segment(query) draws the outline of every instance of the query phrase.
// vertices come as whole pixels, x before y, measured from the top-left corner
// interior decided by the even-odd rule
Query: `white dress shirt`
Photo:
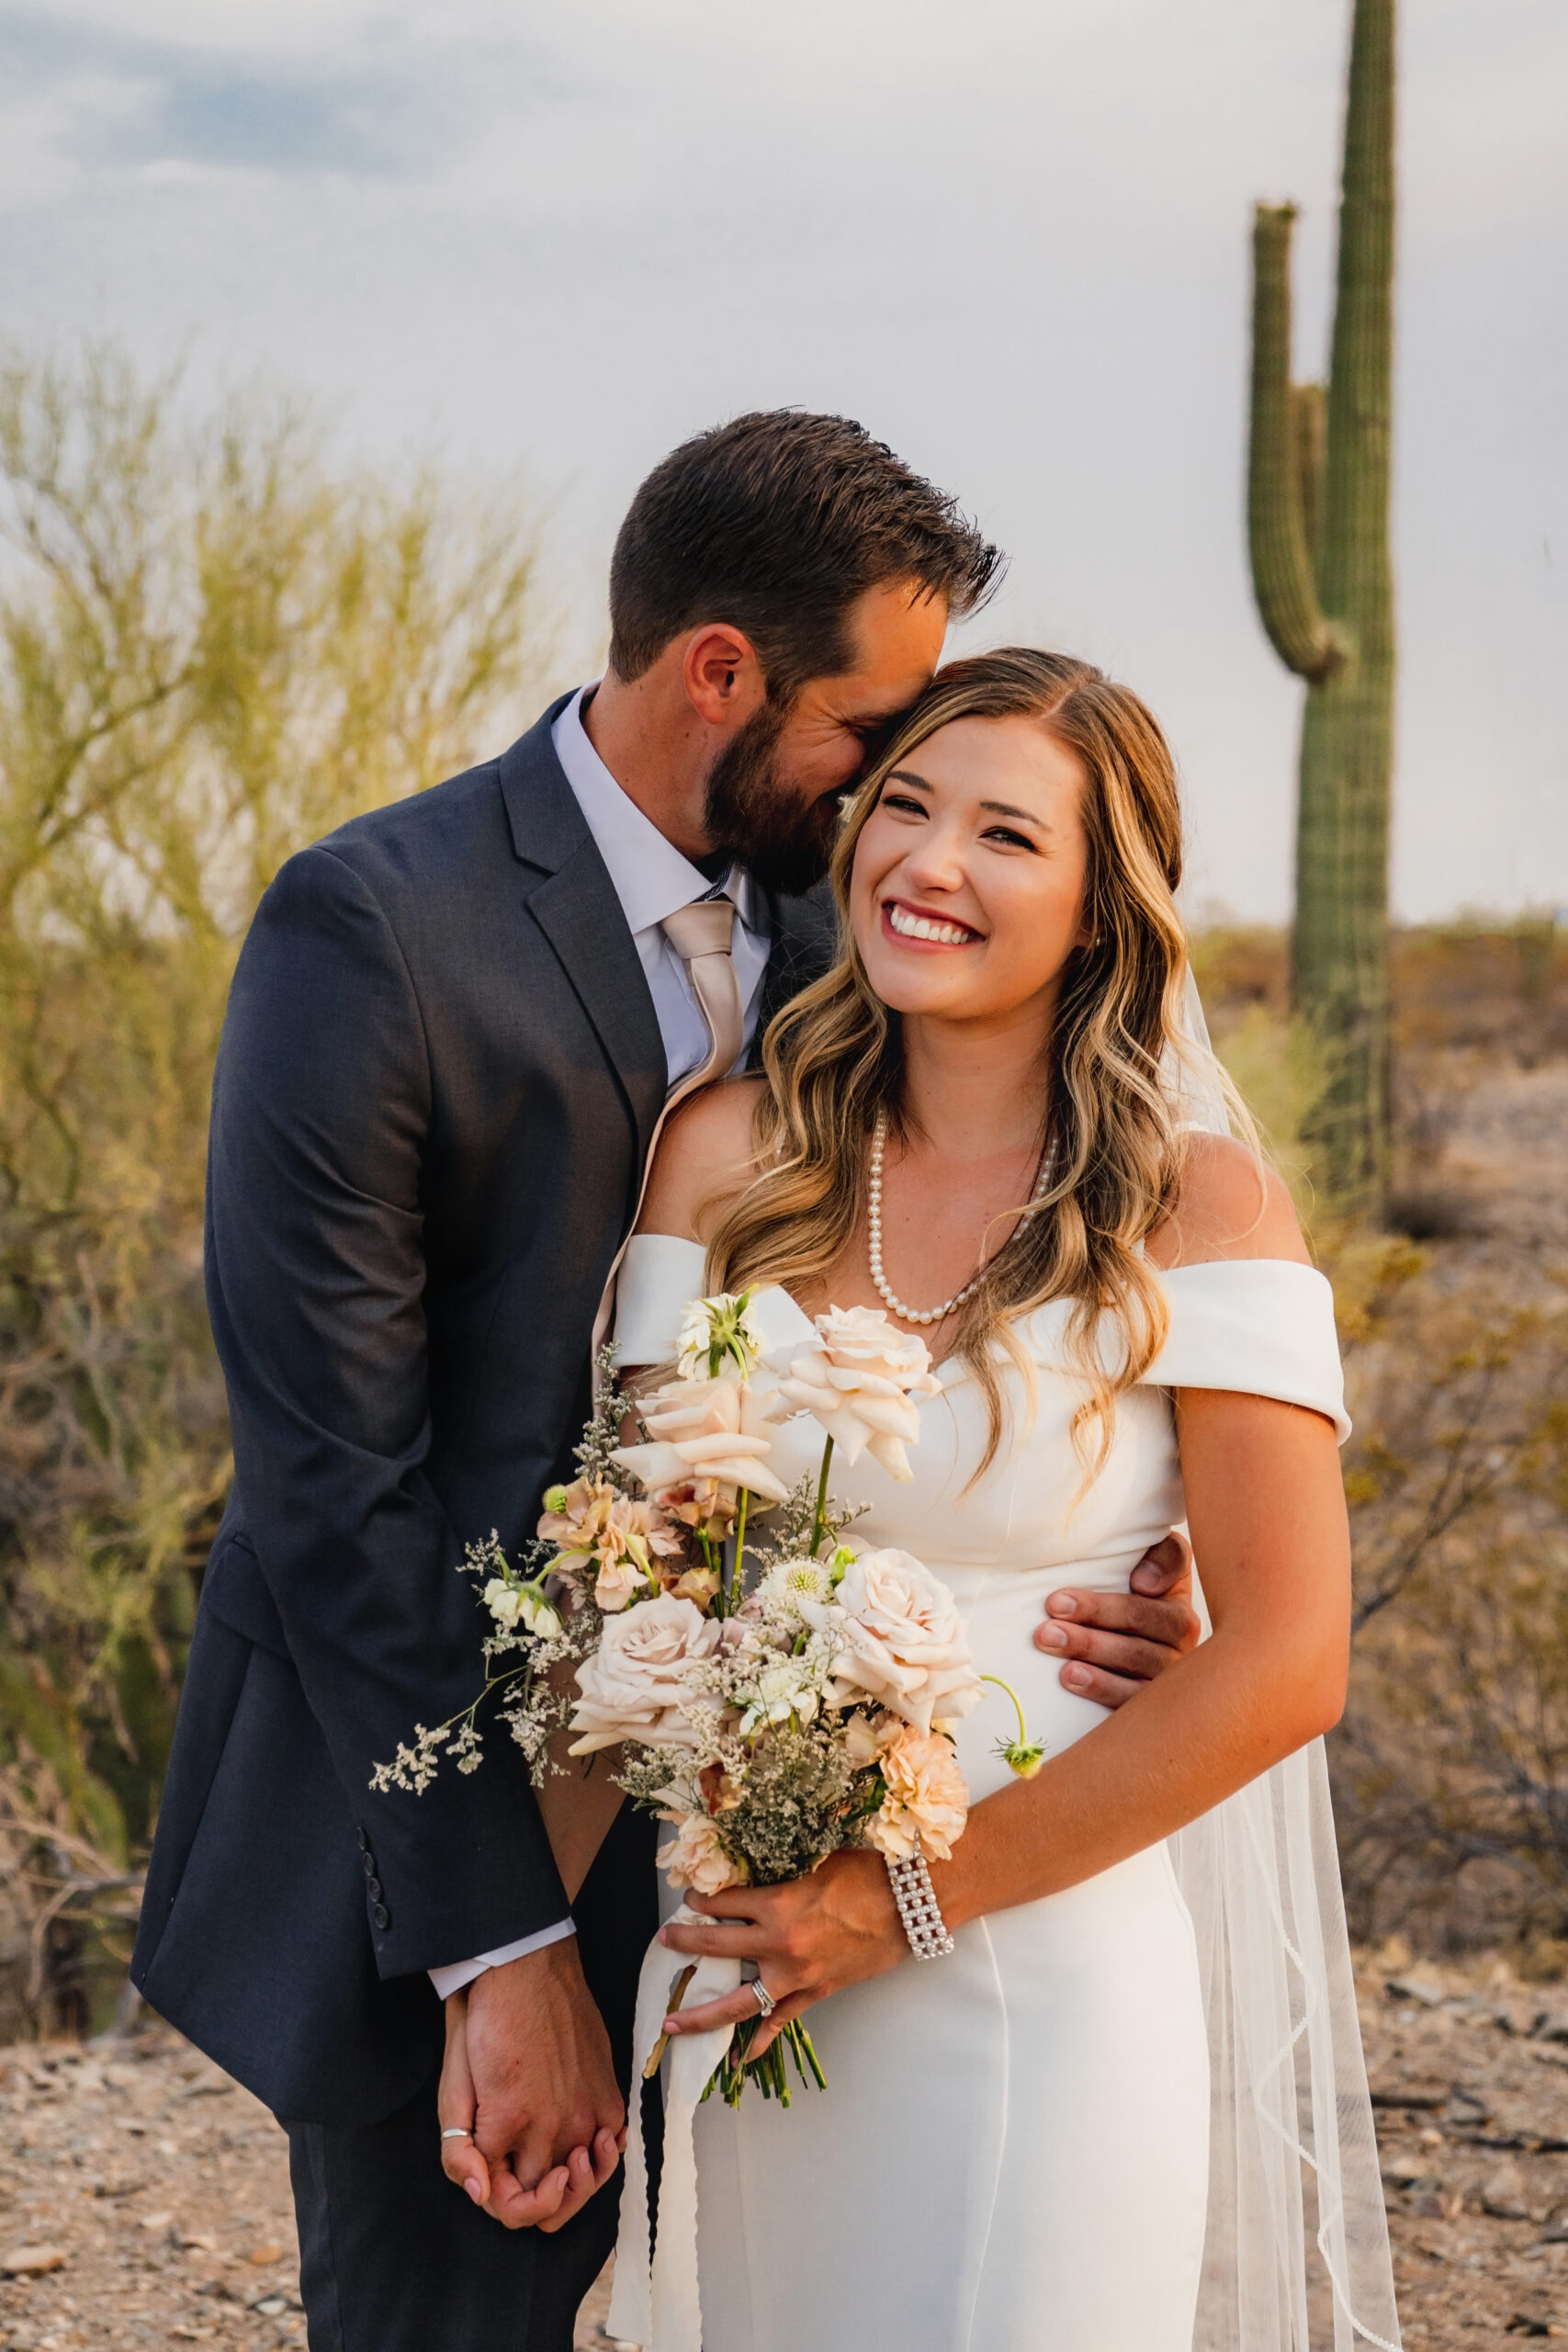
[[[712,883],[677,850],[619,786],[590,741],[581,718],[582,704],[594,687],[585,685],[558,714],[552,729],[553,745],[615,888],[646,975],[666,1054],[668,1088],[702,1064],[710,1051],[710,1035],[683,964],[660,927],[664,918],[697,899],[727,894],[738,909],[731,950],[743,1009],[743,1046],[736,1067],[742,1067],[755,1034],[771,942],[765,910],[750,876],[737,865],[719,883]],[[470,1960],[429,1970],[437,1996],[445,1999],[484,1973],[575,1933],[574,1922],[569,1916],[550,1927]]]

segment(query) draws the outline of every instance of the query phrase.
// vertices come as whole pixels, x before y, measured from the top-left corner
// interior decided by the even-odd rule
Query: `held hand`
[[[1128,1594],[1069,1588],[1051,1594],[1046,1603],[1048,1618],[1033,1634],[1036,1647],[1066,1659],[1060,1679],[1066,1689],[1114,1710],[1197,1645],[1201,1628],[1191,1604],[1191,1550],[1184,1536],[1174,1532],[1151,1548],[1133,1573]]]
[[[660,1931],[661,1940],[676,1952],[753,1960],[775,2009],[751,2040],[750,2055],[761,2056],[785,2024],[827,1996],[887,1971],[908,1954],[908,1948],[884,1862],[874,1851],[838,1851],[808,1876],[770,1888],[738,1888],[709,1897],[688,1893],[685,1903],[715,1921],[710,1928],[671,1923]],[[758,1999],[749,1984],[733,1995],[667,2017],[663,2029],[672,2037],[759,2018]]]
[[[510,2229],[536,2226],[548,2233],[562,2227],[614,2174],[625,2142],[626,2109],[616,2084],[605,2029],[583,1980],[576,1939],[570,1937],[485,1973],[454,2001],[467,2000],[467,2014],[455,2029],[448,2002],[447,2058],[442,2079],[442,2120],[450,2091],[453,2125],[471,2120],[474,2142],[444,2141],[443,2160],[451,2174],[454,2150],[470,2196],[479,2170],[460,2153],[470,2145],[485,2168],[484,2210]],[[459,2113],[466,2074],[470,2114]]]
[[[437,2098],[438,2117],[442,2132],[441,2162],[448,2178],[464,2188],[475,2204],[485,2205],[490,2196],[490,2170],[472,2138],[478,2107],[467,2052],[468,1988],[450,1996],[445,2003],[446,2049]],[[446,2136],[461,2132],[466,2137]]]

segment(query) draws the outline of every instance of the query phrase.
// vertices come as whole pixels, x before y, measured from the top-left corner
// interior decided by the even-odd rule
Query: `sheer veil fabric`
[[[1354,2352],[1359,2345],[1394,2352],[1401,2344],[1377,2145],[1362,2052],[1324,1745],[1314,1740],[1169,1841],[1177,1875],[1194,1924],[1210,2040],[1213,2092],[1209,2207],[1193,2352]],[[1169,1079],[1191,1128],[1225,1135],[1231,1128],[1197,987],[1188,975],[1185,1044]]]

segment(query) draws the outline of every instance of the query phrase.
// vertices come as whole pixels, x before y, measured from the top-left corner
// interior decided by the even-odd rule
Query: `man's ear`
[[[692,632],[682,655],[682,676],[686,695],[694,712],[707,725],[729,736],[761,708],[766,699],[766,683],[756,650],[745,634],[729,624],[705,624]]]

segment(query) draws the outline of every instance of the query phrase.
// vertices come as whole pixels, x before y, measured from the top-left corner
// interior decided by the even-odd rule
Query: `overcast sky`
[[[762,0],[722,11],[695,0],[101,0],[18,7],[0,0],[0,328],[30,339],[115,329],[152,361],[190,345],[198,374],[268,366],[339,403],[346,441],[378,454],[417,444],[526,475],[554,503],[550,543],[580,605],[579,661],[598,629],[599,582],[619,513],[647,466],[686,432],[745,407],[795,402],[852,413],[965,501],[1012,556],[1008,588],[972,636],[1061,643],[1111,667],[1151,698],[1177,742],[1192,815],[1192,905],[1273,920],[1287,910],[1299,691],[1263,640],[1250,604],[1243,537],[1248,206],[1259,195],[1299,200],[1298,373],[1314,371],[1325,348],[1348,0]],[[1396,533],[1402,661],[1394,893],[1402,916],[1568,902],[1568,12],[1560,0],[1408,0],[1404,38]]]

